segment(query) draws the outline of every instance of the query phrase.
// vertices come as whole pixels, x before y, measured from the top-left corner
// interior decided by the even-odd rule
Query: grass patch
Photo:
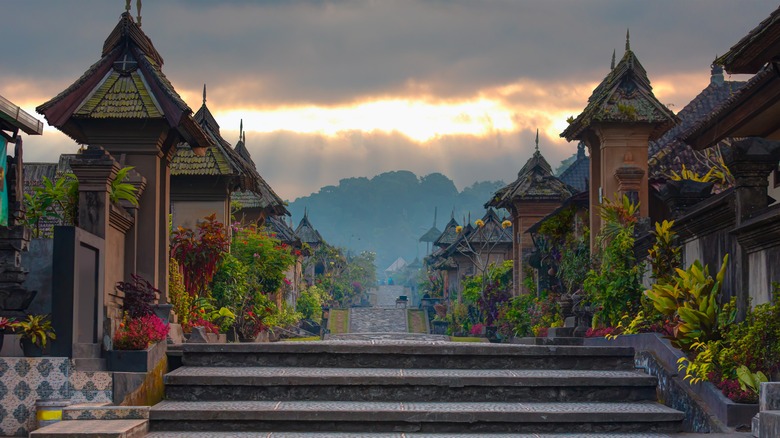
[[[419,310],[407,310],[408,329],[410,333],[427,333],[425,321],[425,315],[423,311]]]
[[[318,336],[312,336],[308,337],[303,337],[289,338],[283,340],[286,342],[300,342],[315,341],[319,341],[322,339]]]
[[[349,310],[341,310],[331,309],[329,315],[328,328],[331,334],[344,334],[349,332]]]
[[[453,342],[475,343],[479,343],[490,342],[486,339],[488,338],[476,337],[455,337],[453,336],[449,338]]]

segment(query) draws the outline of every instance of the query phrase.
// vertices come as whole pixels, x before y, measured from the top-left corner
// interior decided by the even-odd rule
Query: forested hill
[[[471,212],[472,222],[484,214],[483,205],[497,189],[504,185],[502,181],[488,182],[478,182],[459,193],[452,180],[437,172],[420,178],[410,171],[394,171],[381,174],[369,179],[364,177],[342,179],[337,186],[327,186],[309,196],[296,199],[289,207],[296,227],[307,207],[310,220],[328,243],[356,252],[375,251],[379,276],[399,256],[411,263],[416,256],[425,257],[426,244],[417,240],[433,226],[434,207],[438,207],[437,229],[443,230],[453,211],[459,223]]]

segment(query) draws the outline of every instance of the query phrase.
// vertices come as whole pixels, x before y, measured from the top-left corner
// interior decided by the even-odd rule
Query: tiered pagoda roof
[[[646,71],[630,48],[629,38],[627,33],[626,48],[625,52],[619,63],[612,68],[610,72],[600,84],[596,87],[588,100],[588,104],[581,114],[571,122],[561,135],[568,141],[582,140],[585,132],[594,123],[625,122],[657,125],[650,136],[651,141],[656,139],[678,122],[677,116],[655,98]]]
[[[577,155],[575,161],[564,170],[559,177],[562,182],[572,187],[580,192],[587,190],[589,184],[590,172],[590,159],[585,152],[585,145],[583,142],[579,142],[577,148]]]
[[[320,234],[313,226],[309,220],[307,211],[305,211],[304,215],[294,233],[300,238],[302,242],[306,243],[311,246],[316,246],[325,242]]]
[[[198,153],[205,152],[205,148],[212,145],[212,141],[193,118],[191,109],[182,99],[162,71],[163,60],[148,37],[126,11],[104,43],[101,58],[86,71],[78,80],[52,99],[35,109],[44,115],[49,124],[56,127],[79,143],[86,144],[91,141],[82,128],[83,120],[105,120],[116,119],[133,120],[156,119],[164,120]]]
[[[525,164],[518,174],[518,178],[513,182],[495,192],[494,196],[485,204],[485,208],[491,207],[512,209],[515,201],[561,201],[572,195],[576,190],[553,175],[551,167],[538,149],[538,134],[537,132],[536,149],[533,155]]]

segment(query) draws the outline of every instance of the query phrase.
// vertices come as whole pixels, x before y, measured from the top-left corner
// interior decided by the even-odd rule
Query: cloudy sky
[[[430,0],[278,1],[146,0],[142,6],[143,27],[165,60],[163,70],[194,111],[200,106],[202,85],[208,84],[208,105],[221,125],[223,137],[234,143],[238,138],[239,120],[243,118],[249,148],[260,171],[282,197],[292,200],[346,177],[375,175],[384,171],[406,169],[421,175],[439,171],[454,179],[459,189],[478,180],[511,180],[533,150],[535,130],[540,129],[540,148],[554,167],[577,149],[559,138],[567,117],[579,114],[592,90],[607,73],[613,49],[621,56],[624,49],[626,28],[631,28],[631,47],[647,70],[659,100],[677,112],[709,83],[709,65],[778,6],[770,0]],[[100,56],[102,44],[125,8],[123,0],[2,0],[3,24],[0,28],[4,48],[0,71],[0,94],[30,112],[74,81]],[[57,154],[74,151],[74,143],[51,127],[41,137],[26,138],[26,161],[53,161]]]

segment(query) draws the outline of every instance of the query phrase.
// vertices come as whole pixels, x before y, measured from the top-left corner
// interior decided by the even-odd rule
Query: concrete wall
[[[197,227],[198,221],[212,214],[216,214],[216,219],[224,224],[229,223],[229,202],[226,200],[218,201],[214,200],[192,201],[174,200],[172,203],[171,211],[173,216],[173,223],[174,229],[179,226],[194,229]]]
[[[47,238],[39,238],[30,240],[29,250],[26,252],[22,252],[22,266],[29,271],[24,286],[29,290],[34,290],[38,292],[27,311],[36,314],[47,314],[51,313],[53,250],[53,239]]]

